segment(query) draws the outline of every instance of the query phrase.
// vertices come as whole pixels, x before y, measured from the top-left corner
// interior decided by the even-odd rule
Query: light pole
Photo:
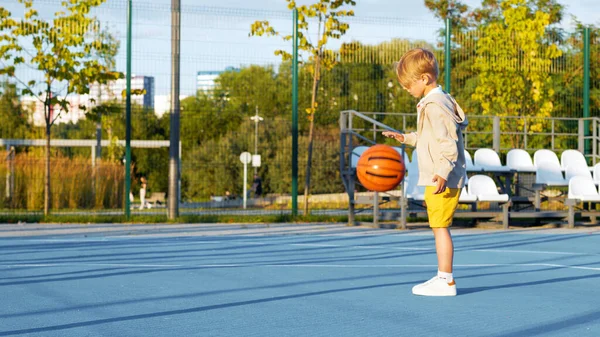
[[[255,115],[250,118],[252,120],[255,122],[255,149],[254,154],[257,155],[258,155],[257,151],[257,147],[258,141],[257,142],[258,136],[258,123],[261,121],[263,121],[263,118],[258,115],[258,107],[256,107],[256,111]],[[254,166],[254,174],[258,174],[257,173],[258,166]]]

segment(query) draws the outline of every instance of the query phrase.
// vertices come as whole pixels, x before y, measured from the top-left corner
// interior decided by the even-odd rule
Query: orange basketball
[[[362,185],[369,190],[381,192],[392,190],[401,182],[405,174],[405,166],[400,153],[390,146],[380,144],[372,146],[363,153],[360,157],[357,164],[357,176]]]

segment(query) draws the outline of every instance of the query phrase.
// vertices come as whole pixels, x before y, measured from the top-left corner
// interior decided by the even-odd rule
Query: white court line
[[[272,243],[248,241],[224,241],[219,243],[266,245],[295,246],[315,247],[334,248],[368,249],[396,250],[419,251],[435,251],[435,248],[415,247],[398,247],[369,245],[347,245],[325,244],[313,244],[291,243]],[[590,253],[565,252],[561,251],[545,251],[523,250],[513,250],[491,249],[480,249],[456,248],[455,251],[493,252],[496,253],[514,253],[537,254],[566,255],[591,256],[600,255],[600,254]],[[215,242],[211,241],[194,241],[187,244],[198,243],[207,243],[211,244]]]
[[[520,250],[510,250],[490,249],[464,249],[464,251],[487,252],[510,253],[515,253],[536,254],[540,254],[563,255],[598,255],[600,254],[586,253],[567,252],[555,251],[542,251]],[[456,249],[456,251],[463,251],[463,249]]]
[[[182,267],[185,265],[165,264],[122,264],[100,263],[51,263],[49,264],[0,264],[0,267],[14,268],[23,267],[83,267],[106,266],[112,267],[133,268],[175,268]]]
[[[96,242],[108,242],[112,241],[105,238],[102,238],[98,239],[37,239],[15,240],[12,241],[16,241],[37,242],[56,242],[60,243],[62,242],[71,243],[75,242],[75,243]]]
[[[333,248],[368,249],[373,249],[409,251],[434,251],[436,248],[414,247],[399,247],[368,245],[356,245],[316,244],[289,243],[273,242],[261,242],[241,240],[235,240],[217,241],[212,240],[208,241],[198,241],[176,242],[167,241],[163,242],[153,242],[151,246],[182,246],[198,244],[239,244],[261,246],[299,246],[310,247]],[[561,255],[580,256],[598,256],[598,253],[584,253],[557,251],[512,250],[502,249],[471,249],[458,247],[454,249],[457,253],[461,251],[468,252],[481,252],[523,254]],[[106,242],[111,240],[102,239],[98,240],[60,239],[33,239],[22,241],[50,242],[75,242],[79,243],[88,242]],[[65,247],[64,249],[79,249],[82,247]],[[111,237],[118,239],[114,241],[121,241],[121,237]]]
[[[9,268],[32,267],[83,267],[106,266],[129,268],[180,268],[184,267],[205,268],[256,267],[279,268],[342,268],[349,269],[382,268],[430,268],[437,267],[437,265],[417,264],[387,264],[365,265],[322,264],[262,264],[258,263],[242,264],[191,264],[187,265],[183,264],[120,264],[98,263],[53,263],[51,264],[0,264],[0,267]],[[557,268],[581,270],[600,271],[600,267],[589,267],[541,263],[530,263],[526,264],[457,264],[453,266],[456,268],[490,267],[550,267]]]
[[[407,247],[385,247],[373,245],[360,245],[356,246],[340,245],[335,245],[331,244],[327,245],[323,244],[288,244],[286,245],[295,246],[320,247],[324,247],[347,248],[370,249],[377,249],[402,250],[423,251],[433,250],[436,248]]]

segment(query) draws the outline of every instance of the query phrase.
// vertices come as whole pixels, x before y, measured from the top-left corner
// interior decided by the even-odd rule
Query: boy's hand
[[[402,134],[390,131],[386,131],[382,132],[382,135],[386,137],[392,138],[400,142],[404,142],[404,135]]]
[[[435,194],[439,194],[445,191],[447,181],[443,178],[436,174],[432,180],[435,184],[436,182],[436,189],[434,193]]]

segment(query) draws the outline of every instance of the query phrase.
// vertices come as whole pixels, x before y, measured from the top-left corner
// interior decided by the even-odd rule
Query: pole
[[[292,197],[291,195],[292,203],[292,217],[296,217],[298,213],[298,203],[297,199],[298,195],[298,12],[297,8],[294,8],[293,13],[293,51],[292,74]]]
[[[262,121],[262,119],[258,114],[258,106],[256,106],[256,111],[255,116],[252,118],[255,122],[255,149],[254,154],[257,155],[258,155],[257,148],[258,140],[257,142],[258,136],[258,124],[261,119]],[[254,173],[256,176],[258,168],[256,165],[254,168]]]
[[[132,0],[128,0],[127,39],[127,63],[126,67],[127,71],[126,78],[126,139],[125,177],[125,215],[126,219],[130,219],[130,208],[131,208],[129,195],[131,190],[131,111],[131,83],[132,37]]]
[[[589,26],[584,29],[584,62],[583,105],[583,118],[586,118],[584,122],[585,146],[585,155],[589,154],[590,150],[590,142],[589,138],[590,133],[589,122],[588,118],[590,117],[590,50],[590,43]]]
[[[172,10],[171,49],[172,56],[171,75],[171,100],[170,123],[170,147],[168,201],[168,217],[171,221],[179,216],[179,172],[180,158],[179,154],[180,134],[180,103],[179,99],[180,93],[180,16],[181,12],[180,7],[180,0],[172,0]]]
[[[451,82],[450,84],[451,78],[451,18],[447,16],[446,21],[446,25],[445,48],[445,81],[444,88],[446,92],[450,93],[451,87]]]
[[[247,168],[248,164],[245,162],[244,163],[243,185],[243,209],[246,209],[247,207]]]

